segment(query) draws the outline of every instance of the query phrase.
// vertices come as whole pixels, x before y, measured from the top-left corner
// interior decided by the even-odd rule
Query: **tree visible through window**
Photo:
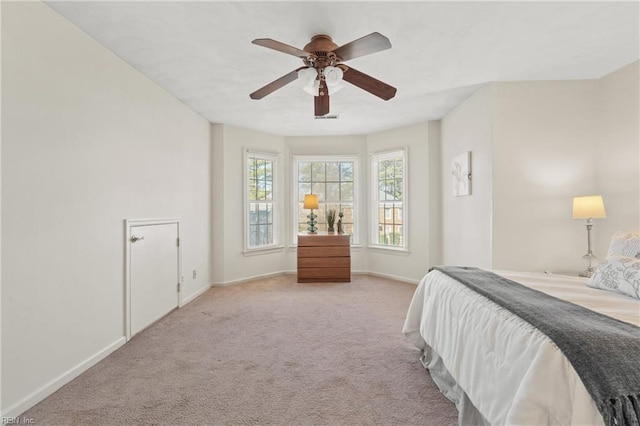
[[[398,151],[393,153],[377,154],[372,156],[372,175],[374,183],[374,218],[373,241],[375,245],[390,246],[404,248],[406,231],[405,214],[405,151]]]
[[[319,204],[319,209],[313,212],[318,215],[318,230],[322,232],[327,231],[327,211],[331,209],[336,210],[336,223],[335,228],[337,228],[338,213],[343,212],[342,222],[345,233],[354,235],[355,200],[356,176],[356,165],[354,159],[336,159],[303,157],[294,159],[294,178],[296,182],[295,190],[297,199],[296,232],[306,232],[309,210],[303,209],[304,194],[318,194]]]
[[[248,152],[246,156],[246,170],[248,190],[247,193],[247,245],[249,249],[273,245],[275,243],[274,218],[274,205],[275,200],[274,191],[274,178],[276,158],[273,155],[252,153]]]

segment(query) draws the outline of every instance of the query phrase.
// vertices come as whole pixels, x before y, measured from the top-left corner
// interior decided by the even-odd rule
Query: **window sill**
[[[397,255],[408,256],[410,255],[410,251],[408,249],[404,248],[400,248],[390,247],[378,245],[369,245],[367,248],[370,250],[378,251],[382,253]]]
[[[244,256],[253,256],[273,253],[276,252],[280,252],[284,250],[284,246],[280,245],[276,245],[278,246],[270,246],[262,248],[248,249],[244,250],[243,253]]]

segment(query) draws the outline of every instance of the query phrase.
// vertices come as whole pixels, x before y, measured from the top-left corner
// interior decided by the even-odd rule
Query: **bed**
[[[421,360],[444,395],[457,404],[460,424],[565,424],[598,425],[606,423],[596,404],[572,365],[555,343],[544,334],[527,322],[439,270],[433,270],[422,279],[417,288],[409,308],[403,330],[405,334],[422,352]],[[586,278],[539,273],[522,273],[502,271],[492,271],[503,277],[557,298],[565,300],[640,328],[640,300],[621,294],[588,287]]]

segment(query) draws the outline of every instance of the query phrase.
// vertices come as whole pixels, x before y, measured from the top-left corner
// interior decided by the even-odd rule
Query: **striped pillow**
[[[623,256],[635,258],[640,258],[640,235],[636,233],[617,232],[612,236],[607,257],[616,256]]]

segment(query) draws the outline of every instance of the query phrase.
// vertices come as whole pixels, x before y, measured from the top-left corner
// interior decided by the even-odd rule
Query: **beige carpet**
[[[453,404],[441,395],[418,360],[419,352],[401,334],[404,317],[416,286],[368,276],[354,276],[351,283],[327,284],[297,284],[294,276],[288,275],[222,288],[213,288],[195,301],[166,317],[138,335],[113,354],[24,414],[40,424],[100,425],[105,424],[263,424],[286,425],[391,424],[452,425],[457,423],[457,412]]]

